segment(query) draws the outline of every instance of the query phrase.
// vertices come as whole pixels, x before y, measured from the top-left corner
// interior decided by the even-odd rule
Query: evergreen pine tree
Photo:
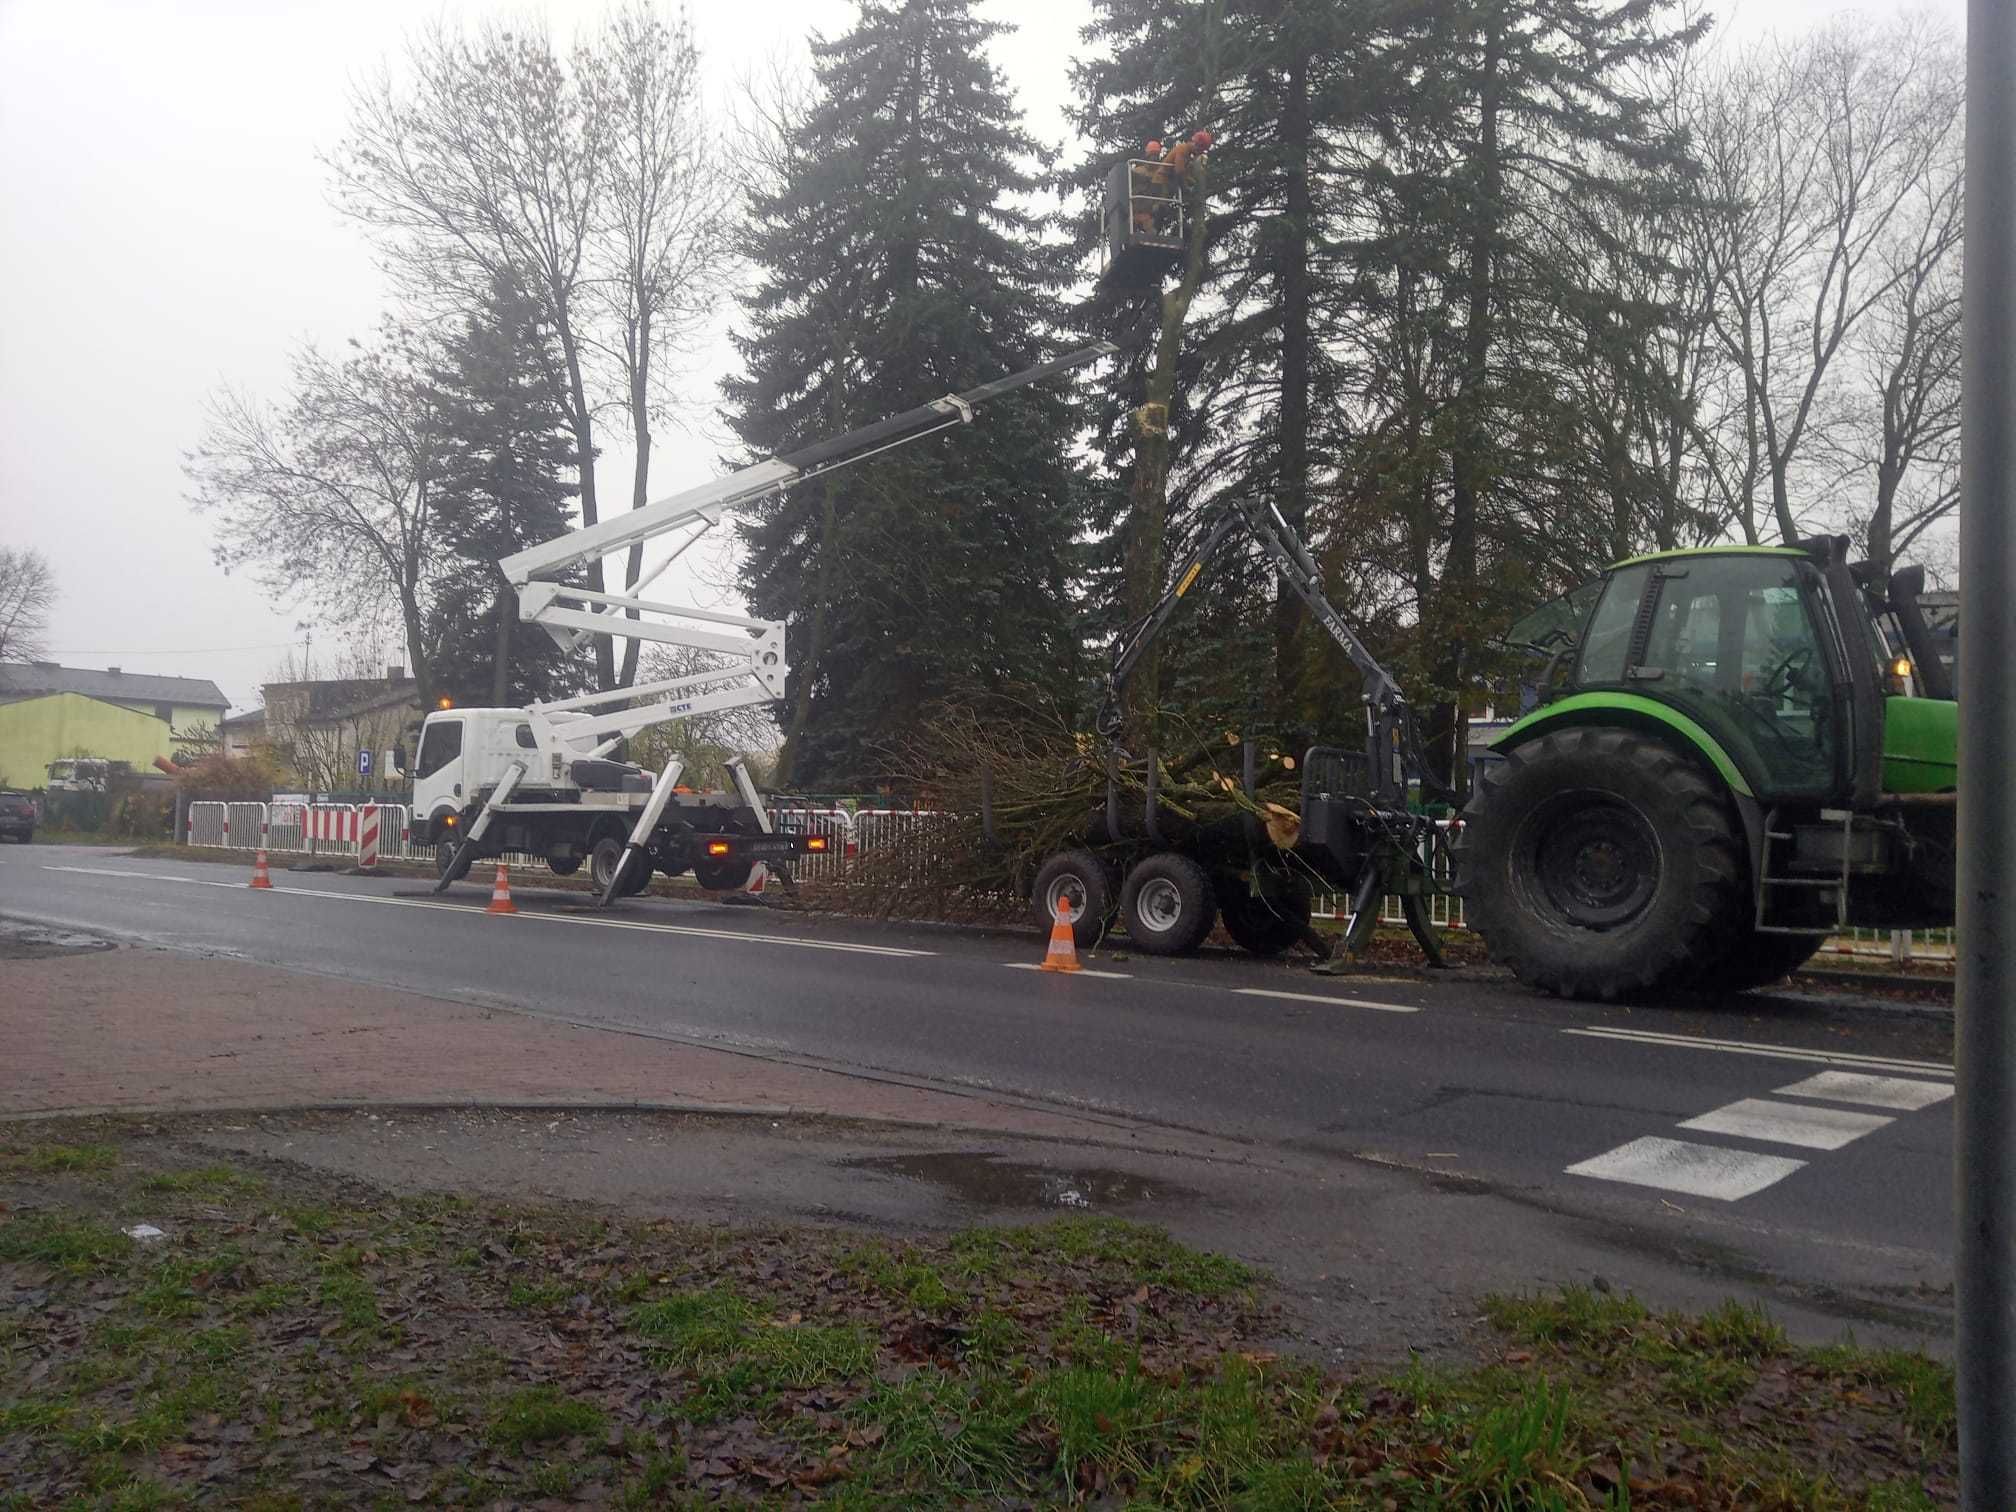
[[[731,425],[753,454],[779,453],[1040,361],[1070,262],[1066,250],[1044,242],[1045,222],[1021,206],[1036,185],[1037,151],[984,47],[1003,27],[978,18],[976,0],[863,0],[856,25],[839,39],[814,41],[817,98],[787,144],[782,180],[754,204],[744,250],[760,274],[735,341],[746,371],[723,384]],[[1068,453],[1075,419],[1066,393],[1044,384],[991,407],[972,425],[766,499],[741,528],[747,548],[744,582],[752,613],[790,619],[794,663],[777,782],[830,787],[873,780],[882,748],[918,728],[934,701],[955,698],[985,704],[1024,684],[1067,684],[1075,679],[1068,599],[1068,548],[1074,532]]]
[[[499,278],[448,344],[432,377],[442,423],[443,466],[436,494],[437,534],[453,556],[436,581],[431,613],[438,685],[457,700],[508,707],[577,691],[591,671],[582,655],[561,651],[542,630],[519,625],[516,594],[496,566],[498,559],[572,529],[572,444],[555,394],[552,337],[533,301],[507,279]]]

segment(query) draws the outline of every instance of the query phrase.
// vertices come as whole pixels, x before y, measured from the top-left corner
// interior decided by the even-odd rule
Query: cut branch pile
[[[1025,908],[1030,880],[1048,855],[1104,839],[1108,774],[1105,742],[1075,728],[1052,707],[1028,705],[1003,718],[956,705],[941,710],[927,736],[888,753],[891,775],[932,816],[920,821],[921,833],[899,845],[864,851],[843,885],[853,907],[889,916],[975,920],[1017,915]],[[1239,773],[1243,748],[1236,731],[1201,739],[1187,730],[1173,743],[1186,754],[1157,762],[1158,823],[1178,835],[1254,815],[1275,847],[1291,848],[1299,835],[1299,773],[1293,755],[1271,754],[1258,766],[1254,795],[1246,795]],[[1116,775],[1124,824],[1137,834],[1146,809],[1146,765],[1139,760],[1119,766]],[[990,799],[994,834],[989,844],[981,816]]]

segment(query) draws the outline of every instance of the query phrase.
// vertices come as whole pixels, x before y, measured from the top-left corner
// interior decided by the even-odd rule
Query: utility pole
[[[2005,1512],[2016,1505],[2016,1187],[2016,925],[2016,791],[2005,770],[2016,749],[2016,701],[2004,689],[2006,670],[2016,656],[2016,529],[2008,503],[2016,472],[2016,89],[2016,4],[2009,0],[1970,0],[1968,26],[1962,461],[1960,520],[1960,621],[1965,639],[1959,667],[1958,971],[1956,1005],[1956,1350],[1962,1505],[1966,1512]]]

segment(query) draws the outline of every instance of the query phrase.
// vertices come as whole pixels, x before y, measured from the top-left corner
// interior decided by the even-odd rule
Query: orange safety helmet
[[[1163,143],[1158,139],[1151,139],[1145,145],[1144,154],[1149,158],[1159,158],[1163,151]]]
[[[1208,150],[1216,139],[1208,129],[1199,129],[1191,139],[1191,144],[1195,151],[1200,152]]]

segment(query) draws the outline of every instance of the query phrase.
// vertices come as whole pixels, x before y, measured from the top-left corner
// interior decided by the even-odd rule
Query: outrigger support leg
[[[622,892],[623,881],[639,854],[644,851],[683,772],[684,761],[674,756],[660,774],[630,836],[607,887],[598,902],[598,907],[606,909]],[[643,863],[649,865],[648,857]]]
[[[437,881],[433,890],[437,893],[444,892],[462,872],[461,858],[478,843],[489,827],[494,810],[507,802],[518,783],[527,774],[524,762],[513,762],[492,792],[457,848],[455,860]]]
[[[1408,893],[1402,897],[1403,912],[1410,929],[1426,957],[1431,968],[1442,969],[1449,965],[1445,959],[1423,896],[1417,893]]]

